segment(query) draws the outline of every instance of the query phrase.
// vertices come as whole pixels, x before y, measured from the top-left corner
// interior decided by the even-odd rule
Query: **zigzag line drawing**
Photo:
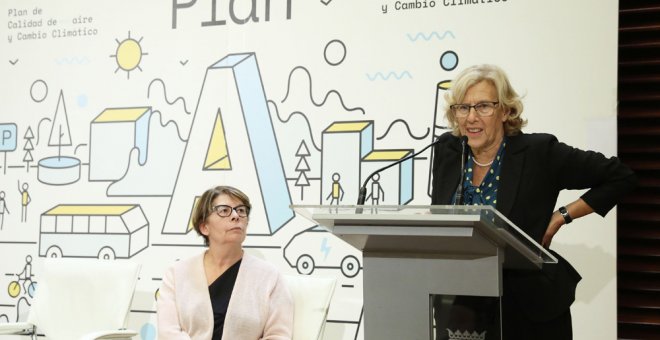
[[[287,87],[287,91],[284,97],[281,101],[282,103],[286,100],[288,96],[290,91],[291,85],[290,86],[292,76],[296,70],[300,69],[304,71],[307,75],[309,82],[309,96],[311,101],[315,106],[320,107],[325,104],[329,97],[333,93],[338,97],[342,107],[347,111],[351,112],[354,111],[361,111],[364,116],[365,112],[362,107],[349,108],[345,105],[342,97],[340,93],[334,89],[329,91],[325,96],[323,100],[318,104],[314,99],[312,93],[312,81],[310,72],[306,68],[302,66],[296,66],[290,73],[288,78]]]
[[[373,75],[373,76],[367,73],[366,75],[370,81],[374,81],[378,78],[380,78],[386,81],[390,78],[395,76],[396,80],[401,80],[406,75],[409,79],[413,78],[409,72],[408,71],[404,71],[399,74],[396,74],[393,70],[386,75],[385,74],[384,76],[382,72],[378,72]]]
[[[159,78],[155,78],[149,83],[148,87],[147,98],[149,98],[150,97],[150,93],[151,87],[154,82],[160,82],[163,88],[163,95],[166,102],[170,105],[172,105],[179,101],[182,101],[183,105],[184,112],[188,115],[192,114],[191,113],[187,108],[186,102],[184,98],[180,96],[181,97],[177,97],[174,101],[170,101],[168,98],[165,84],[163,80]]]
[[[405,120],[401,119],[397,119],[390,124],[386,130],[384,134],[379,137],[375,139],[380,140],[387,136],[391,129],[395,124],[400,123],[404,125],[410,137],[416,140],[420,140],[424,139],[428,136],[430,132],[430,128],[426,127],[426,132],[421,136],[418,137],[413,134],[408,124]]]
[[[91,60],[87,57],[61,57],[63,58],[59,58],[55,59],[55,61],[58,65],[67,64],[65,65],[78,64],[88,64]]]
[[[431,40],[434,36],[437,40],[443,40],[446,38],[445,37],[449,36],[454,39],[456,39],[454,34],[450,31],[445,31],[441,36],[435,31],[427,35],[425,33],[419,32],[413,37],[410,33],[406,34],[408,38],[411,42],[415,42],[419,39],[421,38],[427,41]]]
[[[161,127],[166,127],[170,124],[174,124],[177,134],[177,135],[182,142],[187,142],[187,139],[184,139],[181,134],[179,128],[178,124],[173,120],[170,120],[165,123],[163,123],[163,117],[162,113],[158,110],[154,110],[153,112],[152,110],[152,115],[158,114],[159,120]]]
[[[303,118],[307,126],[307,128],[309,132],[310,138],[315,149],[319,151],[319,152],[322,151],[320,147],[318,147],[315,140],[314,139],[311,128],[311,125],[308,119],[304,113],[297,111],[293,112],[289,115],[287,119],[283,119],[280,117],[279,110],[276,104],[276,103],[271,100],[268,100],[268,103],[273,105],[275,109],[276,113],[276,116],[280,122],[285,123],[286,123],[291,120],[294,115],[301,115]]]

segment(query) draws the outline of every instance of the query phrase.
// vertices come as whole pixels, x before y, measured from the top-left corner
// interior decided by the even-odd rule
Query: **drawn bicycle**
[[[21,293],[29,295],[32,298],[36,289],[37,282],[33,281],[31,277],[21,278],[20,274],[14,274],[17,278],[9,283],[8,288],[8,294],[13,298],[18,297]]]

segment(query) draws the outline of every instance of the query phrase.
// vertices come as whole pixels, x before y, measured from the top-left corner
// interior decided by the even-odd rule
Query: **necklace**
[[[491,165],[494,161],[494,159],[487,163],[479,163],[476,159],[475,157],[472,157],[474,163],[479,166],[483,167],[487,167]]]

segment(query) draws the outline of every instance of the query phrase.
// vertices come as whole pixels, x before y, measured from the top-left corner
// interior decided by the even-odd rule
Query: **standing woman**
[[[447,105],[445,116],[453,131],[441,135],[434,151],[432,204],[492,205],[532,238],[547,248],[560,228],[578,218],[594,212],[604,217],[635,185],[634,173],[615,157],[607,158],[600,153],[580,150],[559,142],[551,134],[525,134],[520,131],[526,122],[521,116],[523,106],[520,98],[511,86],[506,75],[499,67],[491,65],[477,65],[462,71],[453,82],[451,90],[445,94]],[[570,306],[574,300],[576,287],[581,277],[569,263],[555,252],[550,251],[560,260],[557,265],[545,265],[541,271],[504,270],[504,293],[502,299],[503,339],[572,339]],[[559,192],[565,189],[589,189],[577,200],[563,204],[555,211]],[[461,175],[463,176],[463,200],[456,203],[456,194]],[[463,146],[467,153],[464,173],[460,174]],[[461,136],[467,137],[466,145],[462,145]]]
[[[194,228],[204,239],[208,249],[200,254],[178,262],[169,267],[164,276],[157,303],[159,340],[232,340],[236,339],[253,340],[264,339],[283,340],[292,338],[293,318],[293,300],[282,276],[273,265],[243,252],[242,244],[245,239],[251,205],[248,197],[238,189],[228,186],[218,186],[204,192],[194,210],[192,221]]]

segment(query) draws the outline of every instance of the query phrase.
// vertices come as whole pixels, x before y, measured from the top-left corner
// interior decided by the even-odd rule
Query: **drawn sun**
[[[130,30],[128,33],[128,37],[122,41],[115,39],[118,45],[115,54],[109,56],[115,59],[118,66],[115,73],[121,69],[127,72],[127,79],[130,79],[130,72],[136,68],[142,71],[140,67],[141,56],[148,55],[148,53],[143,52],[140,43],[143,39],[136,40],[131,37]]]

